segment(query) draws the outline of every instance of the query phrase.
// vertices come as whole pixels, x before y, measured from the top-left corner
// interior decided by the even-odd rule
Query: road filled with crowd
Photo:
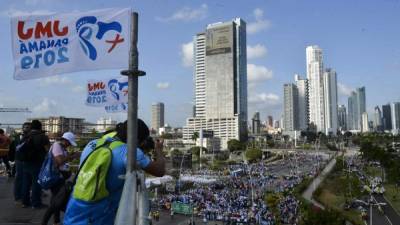
[[[155,201],[159,206],[170,211],[172,203],[176,202],[193,205],[194,209],[194,215],[202,218],[204,222],[211,221],[222,221],[227,224],[253,224],[272,225],[277,224],[278,219],[282,224],[298,224],[299,208],[299,202],[290,192],[297,185],[307,177],[314,177],[318,172],[326,163],[328,159],[328,155],[320,154],[321,155],[300,153],[287,156],[281,160],[270,163],[261,162],[248,165],[244,164],[231,165],[223,170],[215,172],[210,170],[204,169],[191,173],[185,170],[185,176],[209,178],[213,181],[209,183],[198,183],[194,182],[190,188],[183,188],[174,192],[159,196]],[[276,206],[267,205],[265,200],[269,193],[273,194],[282,193],[279,198]]]

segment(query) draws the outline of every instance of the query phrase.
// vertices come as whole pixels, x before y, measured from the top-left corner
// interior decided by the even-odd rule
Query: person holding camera
[[[82,153],[80,161],[80,168],[77,175],[77,179],[64,216],[64,225],[85,225],[89,224],[102,225],[113,225],[115,219],[124,184],[124,180],[120,177],[126,174],[127,154],[127,121],[117,125],[115,130],[106,134],[101,138],[89,142]],[[165,159],[162,152],[163,142],[158,140],[154,143],[150,136],[149,128],[142,120],[138,119],[138,146],[136,154],[137,165],[146,172],[154,176],[160,177],[165,174]],[[102,172],[107,166],[98,167],[91,169],[106,160],[105,157],[108,148],[111,152],[111,158],[109,163],[103,165],[109,165],[105,176]],[[145,153],[152,149],[155,160],[151,160]],[[102,178],[105,177],[105,188],[102,189]]]

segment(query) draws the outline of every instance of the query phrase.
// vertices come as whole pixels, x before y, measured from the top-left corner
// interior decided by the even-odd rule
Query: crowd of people
[[[279,200],[277,207],[279,211],[279,215],[274,215],[270,206],[267,205],[264,200],[264,194],[268,191],[275,193],[289,192],[306,177],[316,175],[318,170],[317,166],[322,166],[325,161],[321,156],[309,157],[305,155],[300,155],[293,157],[289,157],[276,163],[268,164],[261,162],[248,165],[244,164],[231,165],[225,169],[216,172],[207,169],[197,170],[191,174],[188,170],[184,171],[185,175],[213,177],[218,177],[217,182],[210,184],[196,184],[192,187],[177,193],[172,193],[161,196],[158,200],[158,204],[170,210],[171,203],[177,202],[194,205],[196,215],[201,217],[205,221],[223,221],[227,224],[253,224],[272,225],[276,224],[278,220],[283,224],[298,224],[299,202],[293,195],[287,195]],[[279,173],[279,169],[288,169],[290,172]],[[299,168],[307,164],[310,168]],[[319,159],[321,163],[316,163]]]

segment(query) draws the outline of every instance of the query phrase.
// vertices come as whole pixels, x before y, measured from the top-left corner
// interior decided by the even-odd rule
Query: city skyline
[[[371,119],[375,106],[400,101],[400,93],[393,84],[400,82],[397,73],[399,66],[398,38],[400,32],[393,29],[393,23],[399,19],[397,3],[385,2],[377,5],[367,1],[361,5],[353,3],[331,3],[288,1],[259,3],[255,1],[235,2],[222,1],[219,7],[210,1],[184,3],[170,0],[167,5],[150,2],[134,2],[134,8],[140,15],[139,51],[141,68],[149,74],[140,80],[139,115],[149,124],[151,120],[150,102],[163,101],[175,112],[167,115],[166,122],[174,126],[183,126],[187,117],[191,115],[193,102],[192,58],[187,57],[191,51],[193,36],[207,24],[229,20],[236,17],[242,17],[250,26],[247,45],[248,53],[249,102],[248,116],[259,110],[261,119],[271,114],[275,118],[280,118],[282,113],[283,94],[281,90],[282,84],[288,81],[294,73],[306,74],[304,63],[304,48],[311,44],[317,44],[323,48],[329,68],[332,64],[339,75],[338,82],[338,104],[346,104],[347,97],[355,87],[365,86],[368,91],[367,111]],[[0,54],[1,60],[0,93],[8,98],[0,98],[0,105],[4,107],[29,107],[34,112],[30,114],[2,114],[2,123],[11,122],[20,122],[29,117],[57,115],[72,117],[82,117],[94,123],[100,117],[111,117],[120,121],[127,117],[125,113],[107,114],[99,109],[86,107],[83,103],[85,82],[93,77],[108,77],[120,74],[118,70],[81,73],[29,81],[13,81],[12,76],[13,66],[10,45],[9,15],[16,15],[29,12],[33,13],[64,12],[77,10],[86,11],[96,8],[121,7],[132,7],[132,1],[122,1],[115,3],[104,1],[90,1],[83,3],[76,1],[60,1],[56,3],[44,0],[1,1],[0,26],[5,27],[4,34],[0,38],[0,46],[4,49]],[[341,18],[320,13],[325,6],[341,12]],[[348,24],[342,23],[354,17],[355,12],[360,19]],[[368,12],[374,8],[377,17],[370,18]],[[327,34],[347,32],[345,37]],[[155,30],[166,35],[153,35]],[[379,53],[379,59],[372,56]],[[366,54],[369,50],[376,54]],[[66,97],[72,101],[63,101]],[[286,12],[284,16],[278,12]],[[384,46],[378,44],[385,42]]]

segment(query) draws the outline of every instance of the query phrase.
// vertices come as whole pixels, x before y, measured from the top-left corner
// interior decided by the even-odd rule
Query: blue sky
[[[339,103],[348,105],[346,96],[355,87],[366,86],[368,112],[372,112],[374,106],[393,101],[400,101],[400,15],[400,2],[393,0],[345,0],[329,1],[307,0],[266,0],[214,1],[120,0],[116,1],[94,0],[1,0],[0,5],[0,26],[2,30],[0,37],[0,107],[28,107],[33,110],[32,114],[0,114],[0,123],[9,122],[21,122],[27,117],[57,115],[73,117],[82,117],[92,122],[103,116],[122,120],[126,118],[125,114],[107,114],[100,108],[92,108],[84,105],[86,81],[92,79],[112,77],[119,74],[118,70],[99,71],[76,73],[36,80],[22,81],[13,80],[13,64],[11,50],[10,15],[21,14],[28,12],[36,13],[82,11],[95,9],[131,7],[140,14],[139,33],[140,69],[147,71],[147,76],[140,78],[139,101],[139,116],[150,122],[150,111],[151,103],[159,101],[166,103],[166,122],[174,126],[182,126],[191,114],[193,98],[193,71],[191,65],[191,42],[194,35],[204,30],[207,24],[239,17],[244,19],[248,26],[248,40],[249,115],[259,110],[264,121],[269,114],[279,118],[282,110],[282,83],[293,82],[294,72],[305,76],[305,49],[307,45],[319,45],[323,50],[325,67],[331,67],[337,71],[339,90]]]

